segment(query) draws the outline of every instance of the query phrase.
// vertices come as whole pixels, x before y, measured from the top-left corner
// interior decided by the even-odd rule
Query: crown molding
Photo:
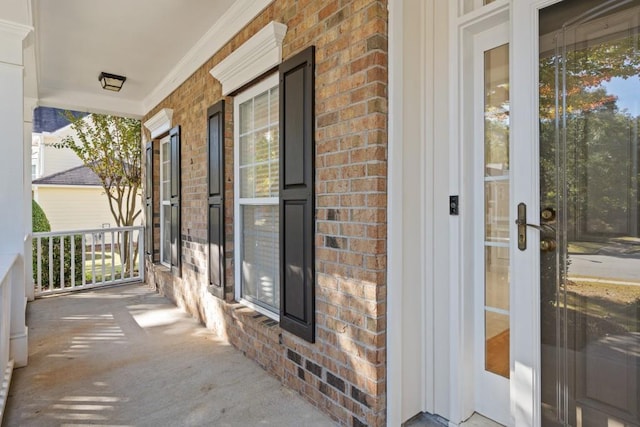
[[[248,24],[274,0],[236,0],[232,5],[216,22],[210,29],[176,65],[161,82],[142,102],[144,112],[150,111],[171,93],[229,41],[237,33]]]
[[[157,113],[143,124],[151,133],[151,138],[154,139],[167,132],[171,129],[173,111],[172,109],[164,108]]]
[[[26,25],[0,19],[0,61],[9,64],[21,66],[23,65],[23,40],[33,31],[33,27]]]
[[[282,61],[282,42],[288,27],[284,24],[272,21],[225,58],[211,70],[210,74],[221,82],[223,95],[227,95],[247,83],[276,66]]]

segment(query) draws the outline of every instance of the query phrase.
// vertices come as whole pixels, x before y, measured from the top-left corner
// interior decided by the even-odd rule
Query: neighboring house
[[[86,166],[82,165],[34,180],[32,184],[33,188],[34,199],[40,204],[46,214],[51,226],[51,231],[59,231],[102,228],[115,226],[114,220],[109,207],[109,203],[98,176]]]
[[[54,145],[59,144],[67,137],[75,137],[75,132],[61,110],[52,108],[38,107],[34,113],[34,132],[32,138],[32,179],[33,197],[42,207],[50,222],[52,231],[60,231],[103,228],[116,226],[109,206],[109,202],[98,176],[83,164],[80,158],[70,148],[59,148]],[[74,112],[76,116],[86,114]],[[135,224],[141,224],[141,217]]]
[[[143,118],[145,153],[145,280],[342,425],[397,427],[421,412],[436,414],[455,427],[478,413],[507,426],[640,426],[640,378],[639,179],[638,124],[640,0],[234,0],[210,2],[128,2],[125,14],[117,8],[88,14],[92,2],[59,2],[34,1],[35,23],[26,1],[0,12],[0,40],[6,40],[0,52],[1,101],[16,116],[0,115],[8,144],[0,163],[0,183],[11,182],[13,164],[24,159],[22,109],[26,97],[57,105],[76,105]],[[0,249],[10,253],[24,251],[28,190],[4,186],[7,212],[0,211]],[[103,93],[96,79],[105,63],[128,76],[121,92]],[[23,83],[23,75],[44,86],[27,94],[11,91]],[[63,46],[64,36],[88,41],[66,50],[45,47]],[[78,14],[87,32],[66,32]],[[15,337],[24,348],[27,327],[21,322]],[[22,66],[22,51],[41,68]],[[34,25],[39,49],[27,38]],[[12,305],[24,311],[24,297]]]
[[[39,107],[34,110],[32,137],[32,179],[36,179],[56,173],[78,166],[82,165],[80,158],[71,150],[67,148],[57,148],[52,145],[61,142],[63,138],[74,134],[69,121],[63,116],[64,110],[53,108],[43,107]],[[81,113],[73,112],[76,115],[84,115]]]

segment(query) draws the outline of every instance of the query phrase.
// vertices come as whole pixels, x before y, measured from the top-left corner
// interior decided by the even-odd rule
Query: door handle
[[[526,250],[527,246],[526,228],[531,227],[536,229],[542,233],[556,234],[554,227],[548,224],[543,224],[539,225],[527,223],[526,204],[524,203],[519,203],[517,207],[517,218],[515,222],[518,227],[517,237],[518,243],[518,248],[522,251]],[[550,251],[554,250],[556,246],[554,241],[551,239],[543,239],[541,242],[541,250],[546,251]]]

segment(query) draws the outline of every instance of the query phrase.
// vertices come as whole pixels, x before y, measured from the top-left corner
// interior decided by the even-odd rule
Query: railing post
[[[25,237],[24,242],[25,271],[25,294],[29,302],[35,300],[35,289],[33,266],[33,241],[32,234],[28,233]],[[32,228],[31,226],[28,228]]]
[[[42,291],[42,248],[41,246],[42,242],[41,237],[37,237],[36,239],[37,243],[37,292],[39,295]]]
[[[144,282],[145,278],[145,271],[146,269],[144,263],[144,255],[146,251],[146,245],[144,229],[138,229],[138,258],[139,256],[138,265],[139,273],[140,280]]]

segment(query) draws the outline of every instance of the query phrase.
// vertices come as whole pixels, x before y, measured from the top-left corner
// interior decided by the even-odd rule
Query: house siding
[[[80,158],[69,148],[56,148],[51,144],[59,144],[64,136],[60,136],[57,134],[43,134],[43,142],[40,147],[40,155],[43,159],[40,164],[39,177],[43,177],[79,166],[83,164]]]
[[[145,116],[144,122],[164,107],[173,110],[172,125],[181,125],[182,278],[174,277],[166,267],[147,262],[147,281],[218,333],[282,382],[304,396],[342,425],[386,425],[386,211],[387,158],[387,1],[371,0],[338,1],[276,0],[202,66],[184,83]],[[289,26],[283,44],[283,60],[311,45],[316,45],[315,151],[316,183],[315,265],[316,269],[316,342],[311,344],[281,330],[277,322],[234,301],[234,254],[233,97],[223,97],[220,84],[208,73],[212,68],[268,23],[275,20]],[[207,108],[222,99],[226,101],[225,118],[225,301],[215,298],[207,290]],[[159,145],[154,141],[154,262],[159,260]],[[145,129],[144,144],[151,139]]]
[[[35,191],[35,197],[47,216],[51,226],[51,231],[60,231],[102,228],[104,223],[112,227],[117,226],[110,210],[108,200],[103,188],[94,187],[72,186],[59,187],[53,186],[36,186]],[[141,220],[136,220],[138,226]]]

